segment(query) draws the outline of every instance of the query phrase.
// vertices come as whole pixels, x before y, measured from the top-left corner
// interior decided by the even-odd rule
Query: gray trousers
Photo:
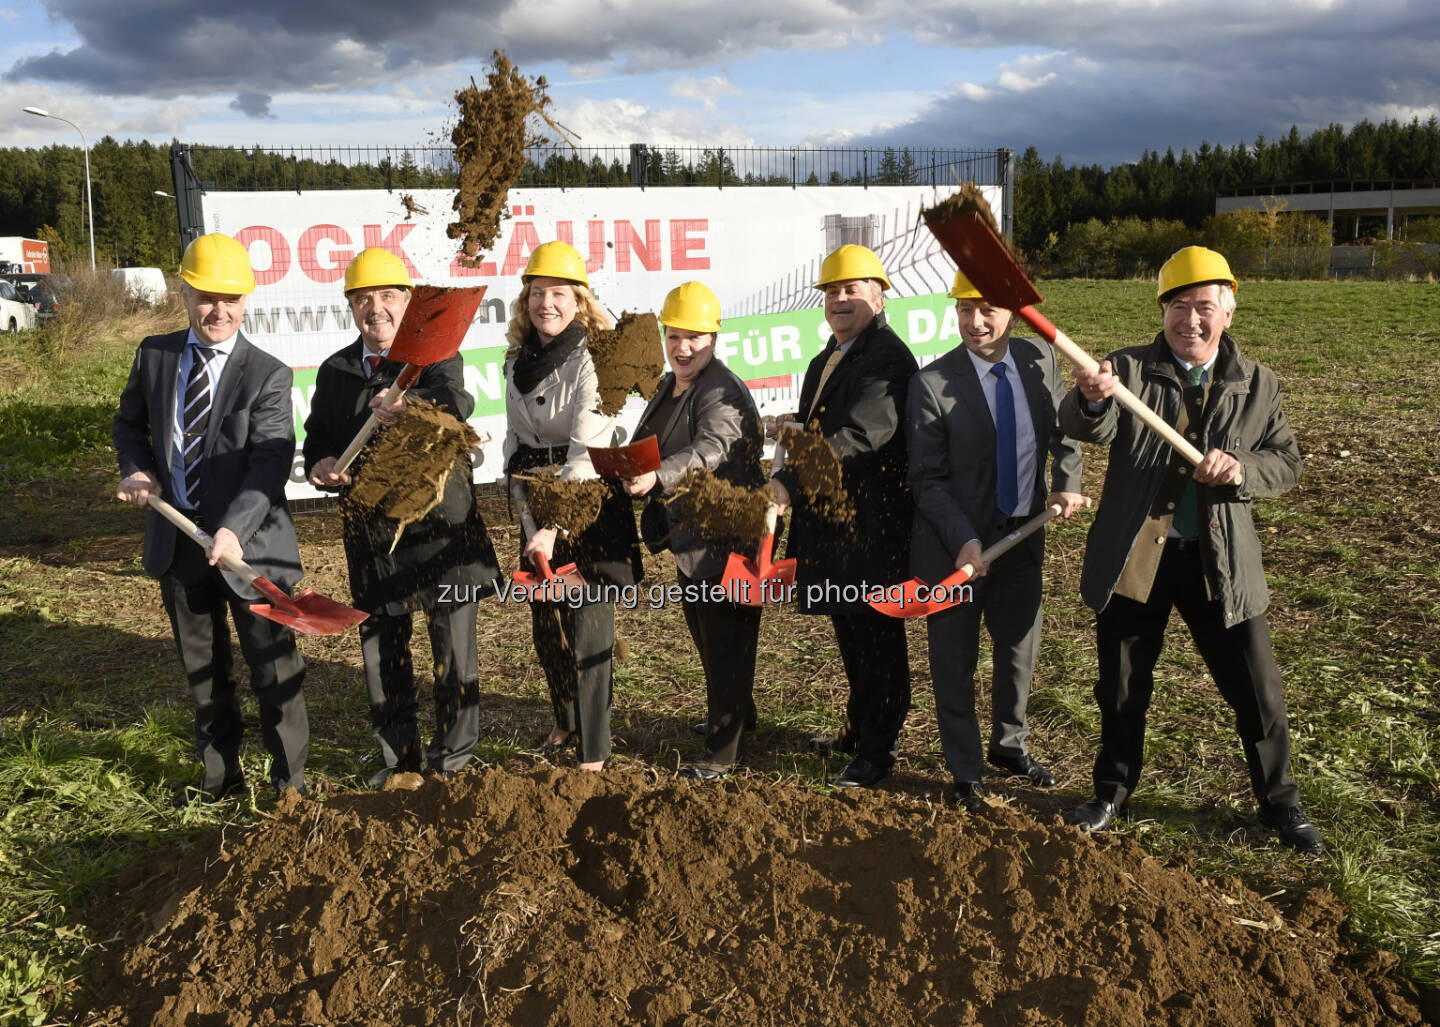
[[[1041,619],[1042,567],[1023,546],[998,558],[984,577],[972,582],[973,599],[930,616],[927,625],[930,662],[942,746],[948,769],[955,781],[980,782],[983,758],[975,697],[975,678],[982,616],[993,644],[992,722],[989,747],[998,754],[1015,758],[1026,752],[1028,698],[1039,648]]]
[[[235,682],[228,616],[233,620],[241,651],[250,669],[250,683],[258,701],[262,742],[271,756],[271,782],[278,788],[305,789],[304,771],[309,749],[308,716],[302,687],[306,669],[291,630],[249,611],[251,600],[242,599],[229,588],[219,570],[209,566],[199,545],[178,542],[172,567],[159,578],[162,598],[194,702],[196,752],[204,768],[201,787],[213,793],[241,775],[239,756],[244,724]]]
[[[424,766],[439,772],[453,772],[464,766],[472,757],[479,736],[479,701],[477,635],[477,603],[473,601],[434,603],[425,610],[434,671],[435,732],[428,750],[422,750],[418,716],[418,698],[410,646],[414,615],[373,614],[359,625],[373,732],[379,744],[385,766],[400,771],[419,771]]]
[[[611,752],[610,719],[613,681],[614,605],[609,602],[586,603],[575,609],[565,604],[531,602],[533,638],[548,683],[556,724],[565,731],[577,734],[578,762],[598,762],[608,759]]]

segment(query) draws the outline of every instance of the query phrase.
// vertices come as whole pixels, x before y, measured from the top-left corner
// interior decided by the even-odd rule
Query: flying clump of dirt
[[[706,470],[696,468],[688,471],[678,482],[668,503],[679,517],[689,521],[701,538],[711,542],[733,543],[735,549],[752,546],[766,531],[766,516],[771,500],[768,490],[742,488],[716,477]]]
[[[620,412],[628,395],[634,390],[647,400],[653,398],[664,371],[663,348],[658,320],[653,313],[626,313],[622,314],[614,328],[595,332],[588,337],[586,343],[596,370],[600,398],[599,413],[611,416]]]
[[[853,524],[855,513],[853,505],[843,485],[843,473],[840,461],[822,433],[786,427],[781,429],[779,439],[785,446],[784,466],[794,470],[809,509],[823,519],[842,524]]]
[[[1025,272],[1027,266],[1024,256],[1014,245],[1011,239],[1002,234],[991,206],[978,186],[972,182],[965,182],[957,193],[952,194],[936,205],[922,210],[921,215],[927,226],[936,231],[938,227],[952,220],[971,215],[978,215],[1001,241],[1018,266]]]
[[[408,525],[424,517],[442,501],[447,482],[452,474],[466,474],[470,468],[469,453],[480,441],[472,427],[430,401],[415,397],[407,397],[403,414],[396,424],[383,428],[365,450],[366,457],[344,502],[363,520],[367,515],[379,514],[397,521],[392,550]]]
[[[554,524],[574,535],[579,535],[592,526],[599,517],[607,486],[599,479],[564,479],[548,474],[520,475],[526,486],[526,499],[532,515],[538,525]]]
[[[544,75],[532,80],[524,76],[500,51],[494,51],[485,89],[481,89],[472,78],[470,86],[455,93],[460,116],[451,136],[456,160],[460,167],[459,188],[452,206],[458,218],[446,227],[451,239],[463,239],[463,255],[472,259],[490,248],[500,233],[500,221],[506,214],[508,192],[524,168],[526,147],[545,143],[547,138],[531,135],[529,116],[536,115],[568,142],[569,133],[546,113],[551,103]]]

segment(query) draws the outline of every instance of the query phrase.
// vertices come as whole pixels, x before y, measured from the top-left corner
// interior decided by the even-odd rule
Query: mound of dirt
[[[426,781],[420,789],[349,794],[316,804],[289,792],[267,820],[203,838],[186,854],[129,872],[97,906],[100,937],[116,939],[97,955],[87,1022],[116,1024],[471,1023],[610,1025],[937,1023],[974,1024],[1408,1024],[1420,1022],[1413,985],[1390,977],[1384,956],[1349,956],[1336,935],[1343,910],[1328,892],[1310,893],[1284,915],[1239,884],[1205,882],[1153,860],[1131,841],[1093,840],[996,803],[973,816],[881,793],[841,799],[756,780],[696,786],[632,766],[598,775],[543,766],[510,771],[497,768]]]
[[[670,503],[676,505],[678,513],[691,521],[700,537],[709,541],[731,543],[736,551],[748,552],[766,531],[766,513],[771,500],[768,490],[741,488],[714,476],[707,471],[696,468],[687,472],[676,485]]]
[[[843,470],[836,454],[820,431],[804,431],[792,428],[782,428],[778,439],[785,444],[785,466],[794,470],[809,507],[817,516],[841,524],[854,523],[854,509],[843,483]]]
[[[460,115],[452,134],[455,158],[460,165],[459,186],[453,205],[458,219],[447,226],[448,237],[463,239],[463,255],[469,259],[490,248],[499,234],[501,220],[506,214],[508,192],[523,170],[526,146],[544,144],[546,138],[532,135],[527,123],[533,113],[564,138],[567,132],[545,113],[550,104],[545,77],[529,80],[499,50],[494,52],[485,90],[480,89],[472,78],[470,85],[454,94]]]
[[[596,370],[600,400],[599,412],[610,417],[620,412],[628,395],[634,390],[647,400],[653,398],[664,371],[663,348],[658,320],[653,313],[636,313],[624,312],[614,328],[591,333],[586,342]]]
[[[423,517],[442,501],[447,481],[452,473],[466,473],[470,466],[468,454],[480,441],[472,427],[426,399],[409,397],[399,422],[380,431],[367,449],[367,460],[360,468],[344,502],[362,511],[361,520],[371,512],[396,520],[395,543],[407,526]]]
[[[575,536],[583,532],[597,521],[606,493],[606,485],[599,479],[562,479],[550,474],[518,475],[526,484],[526,499],[533,517],[538,525],[556,524]]]

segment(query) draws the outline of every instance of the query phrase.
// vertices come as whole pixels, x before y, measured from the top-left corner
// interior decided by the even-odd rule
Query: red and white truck
[[[47,241],[18,237],[0,237],[0,274],[47,274],[51,272],[51,265]]]

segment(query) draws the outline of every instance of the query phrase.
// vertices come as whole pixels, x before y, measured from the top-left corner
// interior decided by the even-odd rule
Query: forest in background
[[[1440,180],[1440,124],[1435,119],[1333,124],[1303,137],[1294,125],[1284,138],[1223,146],[1202,142],[1195,151],[1144,152],[1138,161],[1109,167],[1067,165],[1059,154],[1047,163],[1033,146],[1016,159],[1015,240],[1037,265],[1056,272],[1098,276],[1138,274],[1151,264],[1150,252],[1172,253],[1175,239],[1251,248],[1259,231],[1267,252],[1280,245],[1313,250],[1333,242],[1324,220],[1273,211],[1252,215],[1247,226],[1225,228],[1212,217],[1217,193],[1302,181]],[[156,192],[173,193],[169,144],[117,141],[108,135],[92,146],[90,155],[97,262],[105,266],[157,266],[173,271],[180,257],[176,201]],[[0,234],[47,238],[61,263],[88,254],[83,153],[77,146],[55,145],[42,148],[0,148]],[[195,168],[200,179],[224,188],[446,188],[455,185],[449,162],[423,159],[428,151],[401,149],[374,161],[321,160],[256,149],[198,151],[214,163]],[[647,149],[641,158],[646,186],[792,184],[783,166],[761,171],[737,168],[734,157],[750,151]],[[636,174],[618,148],[589,155],[548,151],[528,166],[520,185],[630,185]],[[928,183],[933,172],[910,148],[886,148],[858,170],[810,174],[800,185]],[[1440,218],[1410,219],[1405,241],[1440,244]],[[1384,235],[1384,220],[1362,219],[1361,235]],[[243,179],[232,182],[224,162],[243,168]]]

